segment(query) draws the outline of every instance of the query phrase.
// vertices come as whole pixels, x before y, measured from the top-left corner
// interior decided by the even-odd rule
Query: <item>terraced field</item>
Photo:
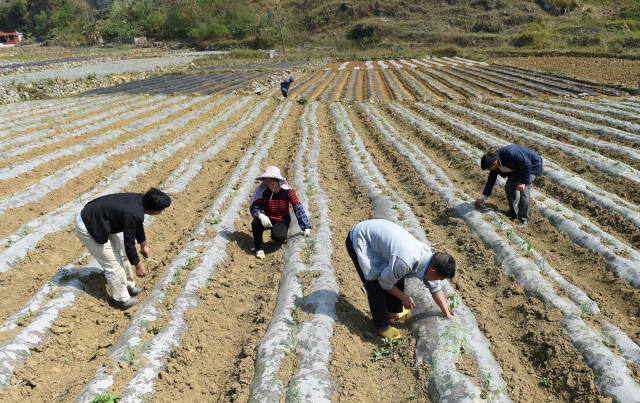
[[[640,184],[640,99],[613,88],[510,68],[445,58],[336,63],[296,79],[288,101],[272,96],[240,96],[220,91],[205,96],[187,86],[168,91],[159,79],[153,90],[139,82],[140,91],[122,91],[8,105],[0,134],[0,301],[0,397],[7,401],[90,401],[104,393],[122,395],[122,401],[404,401],[637,401],[640,394]],[[401,326],[404,343],[385,347],[370,322],[366,295],[343,245],[351,225],[374,216],[396,221],[437,251],[451,252],[458,263],[457,276],[444,287],[457,321],[444,320],[419,280],[406,285],[418,306]],[[145,222],[154,261],[147,263],[148,276],[137,281],[144,288],[139,305],[123,313],[109,305],[104,276],[73,234],[73,221],[86,202],[100,195],[124,191],[142,192],[155,185],[170,194],[174,204],[163,214]],[[248,203],[256,178],[267,165],[278,165],[296,189],[313,222],[312,236],[304,239],[294,221],[285,247],[267,243],[267,259],[258,262],[253,256]],[[478,162],[483,152],[515,141],[536,150],[545,158],[544,175],[534,183],[532,220],[523,230],[500,213],[508,207],[499,189],[480,210],[473,206],[487,179]]]

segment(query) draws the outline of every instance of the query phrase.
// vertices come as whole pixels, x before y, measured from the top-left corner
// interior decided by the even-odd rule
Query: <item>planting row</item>
[[[460,58],[425,58],[421,59],[379,60],[375,62],[337,62],[323,69],[310,74],[292,85],[289,93],[295,97],[318,101],[345,99],[349,100],[384,99],[450,100],[468,98],[490,98],[537,97],[553,95],[559,96],[594,95],[599,94],[624,96],[626,92],[608,87],[550,75],[545,75],[524,70],[516,70],[508,67],[488,65]]]
[[[250,72],[239,72],[229,73],[225,72],[204,74],[174,75],[167,75],[154,77],[147,79],[130,82],[111,87],[88,91],[83,95],[130,93],[131,94],[153,94],[162,93],[166,94],[185,93],[194,93],[206,95],[217,93],[226,94],[232,93],[233,91],[247,87],[255,80],[259,80],[269,76],[268,72]]]

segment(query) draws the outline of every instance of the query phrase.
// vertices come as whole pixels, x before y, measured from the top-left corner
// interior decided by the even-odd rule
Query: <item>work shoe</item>
[[[130,296],[135,296],[139,294],[143,291],[143,288],[136,286],[132,287],[127,287],[127,289],[129,293]]]
[[[400,320],[401,319],[406,317],[406,316],[412,311],[403,307],[403,311],[397,314],[397,316],[391,317],[390,320],[391,322],[395,322]]]
[[[398,329],[394,327],[388,327],[390,328],[385,331],[379,330],[379,334],[383,337],[392,340],[396,340],[401,338],[401,335]]]
[[[526,228],[528,224],[528,221],[524,221],[522,220],[518,223],[517,227],[523,229],[521,228]]]
[[[136,298],[130,298],[129,300],[125,301],[115,301],[114,299],[114,305],[118,308],[122,310],[126,310],[138,303],[138,299]]]
[[[260,250],[256,251],[256,258],[259,259],[263,259],[265,258],[265,254],[263,250]]]

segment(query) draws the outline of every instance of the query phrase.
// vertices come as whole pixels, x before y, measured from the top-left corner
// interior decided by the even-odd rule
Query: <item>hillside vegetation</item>
[[[478,52],[503,53],[569,52],[585,54],[640,55],[640,3],[632,0],[424,0],[420,1],[390,0],[281,0],[279,6],[287,47],[320,48],[324,51],[391,54],[423,53],[426,47],[444,54],[461,52],[467,54]],[[30,38],[55,44],[92,44],[100,42],[119,41],[138,36],[145,36],[152,41],[163,40],[177,41],[201,48],[220,49],[244,47],[256,49],[281,47],[274,0],[119,0],[103,4],[97,0],[11,0],[0,7],[0,29],[7,31],[18,29]]]

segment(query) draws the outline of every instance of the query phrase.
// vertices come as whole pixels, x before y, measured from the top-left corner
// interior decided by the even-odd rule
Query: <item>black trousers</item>
[[[403,308],[402,302],[381,287],[378,280],[366,280],[358,261],[351,238],[349,233],[346,239],[345,243],[347,251],[354,264],[367,293],[369,305],[375,326],[380,329],[390,326],[389,313],[398,313],[402,312]],[[404,279],[402,279],[395,284],[400,290],[404,292]]]
[[[259,219],[254,218],[252,222],[252,231],[254,239],[254,245],[256,251],[264,249],[263,234],[265,230],[271,230],[271,239],[278,242],[283,242],[286,240],[288,232],[288,225],[282,222],[272,222],[272,228],[268,229],[263,227],[263,226]]]

